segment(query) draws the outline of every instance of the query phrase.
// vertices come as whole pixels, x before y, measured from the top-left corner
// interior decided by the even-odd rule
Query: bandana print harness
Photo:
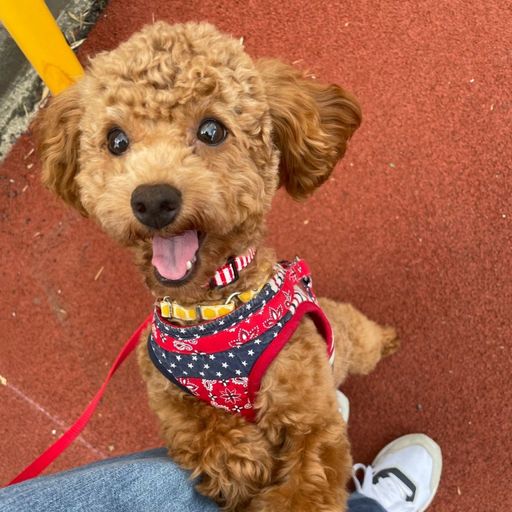
[[[240,415],[251,421],[255,420],[255,398],[266,370],[294,333],[304,315],[309,314],[320,333],[326,340],[328,356],[332,364],[334,357],[334,346],[332,329],[313,292],[309,268],[303,260],[277,263],[274,275],[254,298],[227,315],[212,321],[186,327],[173,325],[162,317],[158,306],[155,307],[151,332],[148,338],[148,349],[151,360],[164,376],[185,391],[215,407]]]

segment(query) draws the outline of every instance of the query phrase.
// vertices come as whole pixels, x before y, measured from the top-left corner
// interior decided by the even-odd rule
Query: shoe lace
[[[356,489],[359,493],[375,500],[389,512],[416,512],[416,508],[413,503],[406,501],[411,490],[394,474],[390,474],[385,477],[379,479],[377,483],[373,484],[374,469],[370,466],[365,466],[362,464],[353,465],[352,476]],[[364,471],[364,475],[362,483],[357,475],[358,471]]]

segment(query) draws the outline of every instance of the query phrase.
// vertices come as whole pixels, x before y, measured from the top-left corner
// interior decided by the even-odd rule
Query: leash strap
[[[37,476],[53,462],[75,439],[82,431],[90,419],[103,395],[108,383],[119,367],[138,344],[142,331],[151,323],[153,314],[151,314],[133,333],[119,353],[116,359],[110,369],[105,380],[99,390],[78,419],[57,441],[48,448],[35,460],[13,479],[7,486],[22,482]]]

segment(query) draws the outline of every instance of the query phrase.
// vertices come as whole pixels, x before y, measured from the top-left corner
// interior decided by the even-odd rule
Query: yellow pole
[[[17,44],[53,94],[57,94],[76,81],[83,73],[83,68],[66,41],[51,13],[43,0],[0,0],[0,19]]]

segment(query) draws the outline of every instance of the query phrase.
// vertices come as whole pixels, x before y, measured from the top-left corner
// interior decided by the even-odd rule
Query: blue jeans
[[[7,512],[133,512],[219,512],[217,505],[212,501],[196,492],[187,472],[179,468],[167,455],[165,449],[162,448],[105,460],[67,471],[26,481],[0,490],[0,511]],[[349,498],[349,512],[386,512],[377,502],[356,493]]]

